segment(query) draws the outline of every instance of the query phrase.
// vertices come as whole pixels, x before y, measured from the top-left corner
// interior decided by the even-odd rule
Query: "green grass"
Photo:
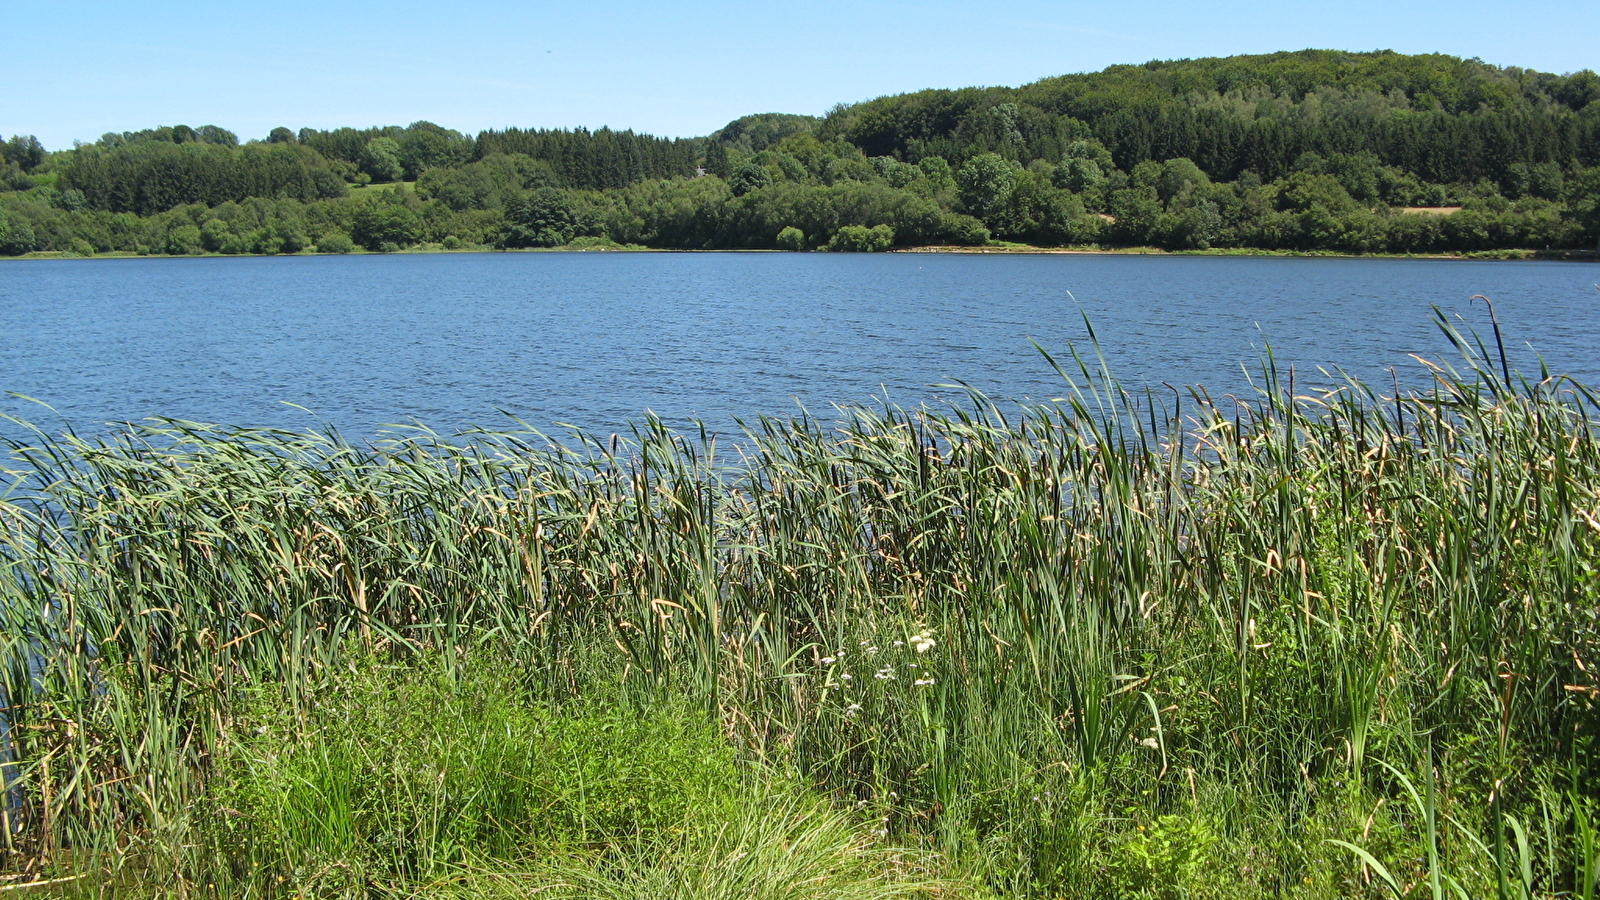
[[[240,705],[243,712],[220,751],[208,803],[217,813],[204,840],[216,861],[207,871],[237,873],[221,893],[241,896],[278,887],[314,896],[360,895],[376,884],[403,895],[406,885],[451,879],[460,872],[499,861],[530,863],[548,854],[603,853],[639,842],[676,842],[717,828],[745,805],[761,809],[777,795],[740,773],[732,750],[706,712],[666,698],[644,707],[611,689],[559,707],[532,694],[516,669],[486,654],[475,654],[455,664],[412,659],[400,664],[367,657],[348,670],[323,674],[309,709],[289,702],[275,684]]]
[[[1448,330],[1464,357],[1425,393],[1387,398],[1358,383],[1308,394],[1268,363],[1251,402],[1129,396],[1092,363],[1073,363],[1064,402],[1020,411],[978,398],[951,412],[848,409],[839,428],[808,419],[756,419],[737,443],[642,422],[627,441],[484,432],[443,439],[422,431],[368,447],[337,438],[168,423],[110,438],[43,437],[13,448],[18,487],[0,509],[0,658],[12,737],[4,861],[15,882],[62,876],[83,896],[1114,897],[1593,897],[1600,866],[1595,730],[1600,721],[1600,455],[1591,394],[1568,381],[1510,379],[1481,344]]]

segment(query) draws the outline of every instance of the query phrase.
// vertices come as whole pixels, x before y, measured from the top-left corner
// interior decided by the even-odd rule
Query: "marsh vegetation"
[[[1521,379],[1479,342],[1446,329],[1463,354],[1426,390],[1395,398],[1358,383],[1311,393],[1267,362],[1254,398],[1129,394],[1091,358],[1065,361],[1066,400],[1021,409],[979,397],[947,411],[846,408],[838,425],[807,418],[758,419],[736,441],[643,420],[626,439],[524,433],[414,434],[379,442],[170,422],[105,438],[38,435],[13,447],[13,489],[1,508],[6,883],[40,895],[226,897],[1571,897],[1592,900],[1600,872],[1595,703],[1600,697],[1600,454],[1591,393],[1561,378]]]

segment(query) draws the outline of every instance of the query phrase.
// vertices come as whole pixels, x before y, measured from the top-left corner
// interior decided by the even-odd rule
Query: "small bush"
[[[165,253],[172,255],[191,255],[203,252],[201,233],[200,229],[193,225],[182,225],[173,229],[168,233],[164,248]]]
[[[28,222],[15,221],[10,223],[9,229],[0,231],[0,255],[21,255],[37,249],[37,240],[34,230]]]
[[[250,251],[257,254],[274,255],[285,251],[283,239],[275,229],[269,227],[253,230],[248,237]]]
[[[1217,841],[1215,829],[1204,816],[1198,814],[1178,815],[1161,815],[1148,825],[1141,824],[1113,858],[1112,870],[1129,895],[1160,900],[1182,900],[1193,897],[1211,896],[1205,888],[1217,878],[1213,848]]]
[[[991,234],[988,228],[979,220],[971,216],[953,213],[947,213],[940,216],[940,231],[943,239],[953,244],[963,246],[980,246],[989,242]]]
[[[863,226],[845,226],[839,229],[827,246],[828,250],[847,252],[881,252],[890,249],[894,243],[894,229],[888,225],[878,225],[870,228]]]
[[[347,254],[355,250],[355,245],[350,236],[342,231],[335,230],[324,234],[318,239],[317,248],[321,253]]]
[[[367,249],[381,251],[382,245],[391,244],[397,248],[417,243],[421,238],[421,221],[417,214],[401,203],[384,201],[369,203],[356,213],[352,227],[352,238]]]
[[[226,254],[240,254],[252,252],[253,248],[251,236],[235,233],[230,227],[228,222],[222,219],[209,219],[202,225],[201,232],[203,246],[209,250]]]
[[[776,245],[780,250],[791,251],[803,251],[805,247],[805,236],[802,230],[793,226],[788,226],[781,230],[776,238]]]

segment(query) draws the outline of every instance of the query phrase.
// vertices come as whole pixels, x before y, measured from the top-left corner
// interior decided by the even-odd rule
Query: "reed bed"
[[[625,438],[483,431],[446,438],[420,431],[360,445],[339,437],[161,422],[100,439],[43,436],[12,445],[12,490],[0,508],[0,690],[5,708],[3,889],[109,896],[481,896],[1062,897],[1595,897],[1600,868],[1596,702],[1600,697],[1600,457],[1593,395],[1561,377],[1520,378],[1446,324],[1462,360],[1421,391],[1389,397],[1353,380],[1309,393],[1266,361],[1255,397],[1213,399],[1200,390],[1133,397],[1092,360],[1072,357],[1059,401],[1019,409],[977,396],[950,411],[846,408],[837,424],[805,417],[753,420],[733,441],[644,421]]]

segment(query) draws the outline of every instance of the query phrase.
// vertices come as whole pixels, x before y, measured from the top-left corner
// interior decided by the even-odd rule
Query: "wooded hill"
[[[423,121],[404,127],[277,130],[244,144],[224,128],[180,126],[106,135],[94,143],[51,153],[30,137],[14,137],[0,149],[0,254],[43,251],[167,253],[386,250],[416,245],[509,247],[620,243],[669,248],[881,249],[918,244],[978,244],[997,239],[1035,244],[1408,252],[1595,247],[1600,235],[1600,77],[1590,70],[1562,76],[1438,54],[1303,52],[1152,63],[1047,79],[1023,87],[931,90],[836,107],[824,117],[766,114],[742,117],[707,138],[669,139],[615,130],[503,130],[467,136]]]

